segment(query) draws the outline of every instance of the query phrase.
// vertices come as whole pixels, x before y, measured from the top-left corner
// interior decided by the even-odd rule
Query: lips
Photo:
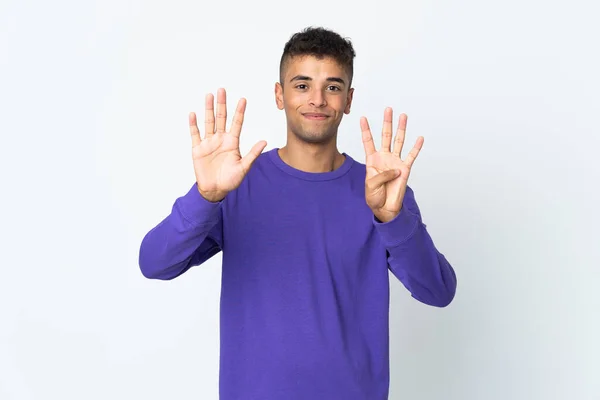
[[[303,114],[307,119],[316,120],[323,120],[329,117],[325,114],[319,113],[307,113]]]

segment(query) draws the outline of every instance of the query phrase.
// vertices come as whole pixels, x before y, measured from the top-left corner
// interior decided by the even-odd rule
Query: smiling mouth
[[[310,120],[324,120],[328,118],[328,116],[323,114],[318,114],[306,113],[308,114],[303,114],[304,117]]]

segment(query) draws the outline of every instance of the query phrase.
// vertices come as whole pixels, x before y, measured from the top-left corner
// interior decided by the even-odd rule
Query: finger
[[[387,182],[392,180],[396,178],[400,175],[400,170],[391,169],[380,173],[371,178],[366,181],[366,185],[368,189],[372,190],[376,189],[381,186]]]
[[[255,144],[249,152],[242,158],[241,163],[242,161],[243,170],[247,173],[256,159],[258,158],[266,146],[267,145],[266,141],[260,141]]]
[[[400,116],[393,148],[393,152],[396,156],[400,156],[403,146],[405,140],[405,136],[407,123],[407,115],[403,113]]]
[[[239,138],[241,131],[244,119],[245,112],[246,106],[246,99],[242,98],[238,102],[232,122],[230,133],[234,136]]]
[[[220,88],[217,93],[217,98],[216,121],[216,133],[225,133],[226,125],[227,114],[226,103],[226,93],[224,88]]]
[[[195,113],[191,112],[189,115],[189,122],[190,132],[192,140],[192,147],[194,147],[200,144],[201,142],[201,138],[199,130],[197,125],[197,121]]]
[[[393,113],[392,108],[388,107],[384,110],[384,119],[382,132],[382,136],[381,151],[386,152],[391,152],[390,148],[393,134],[392,127],[393,118],[392,115]]]
[[[404,161],[408,166],[410,168],[416,159],[424,143],[424,139],[421,135],[420,137],[418,137],[414,147],[412,149],[409,153]]]
[[[205,138],[213,135],[215,131],[215,127],[214,104],[214,96],[211,92],[205,96]]]
[[[376,151],[373,139],[368,122],[366,117],[360,117],[360,123],[362,135],[362,141],[364,146],[365,152],[367,157],[377,152]]]

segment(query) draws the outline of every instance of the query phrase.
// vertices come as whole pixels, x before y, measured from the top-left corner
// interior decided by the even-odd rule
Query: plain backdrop
[[[339,149],[364,162],[358,118],[367,116],[379,142],[384,107],[408,114],[407,147],[421,134],[426,141],[409,180],[435,244],[454,266],[458,279],[457,297],[448,308],[438,309],[417,303],[397,280],[391,280],[391,400],[600,399],[600,217],[600,169],[598,163],[600,101],[598,5],[591,1],[368,1],[306,1],[294,3],[257,1],[0,1],[1,250],[0,255],[0,400],[60,399],[218,399],[220,255],[170,282],[146,280],[137,267],[139,247],[144,234],[168,215],[176,198],[185,194],[194,181],[187,113],[203,114],[204,94],[226,87],[231,111],[242,95],[248,102],[241,147],[243,154],[260,139],[268,140],[267,150],[285,144],[285,114],[276,108],[273,94],[281,52],[290,35],[308,26],[325,26],[352,40],[356,50],[353,109],[339,127]]]

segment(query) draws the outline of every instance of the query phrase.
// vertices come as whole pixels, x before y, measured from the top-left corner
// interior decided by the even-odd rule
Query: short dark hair
[[[348,74],[350,80],[349,85],[351,84],[353,75],[353,61],[356,55],[351,41],[335,32],[322,27],[308,27],[303,30],[292,35],[284,47],[280,62],[280,82],[283,86],[284,70],[287,63],[292,57],[309,55],[321,59],[328,57],[332,58],[345,69]]]

